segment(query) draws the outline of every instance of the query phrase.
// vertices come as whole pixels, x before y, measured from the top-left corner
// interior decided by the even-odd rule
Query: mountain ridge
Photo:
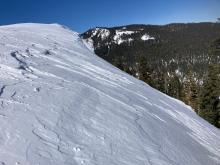
[[[85,31],[88,31],[92,29],[99,28],[106,29],[119,28],[119,29],[124,27],[135,26],[153,26],[158,27],[156,26],[160,27],[174,25],[184,25],[199,24],[220,24],[217,22],[190,22],[180,23],[182,22],[177,23],[173,22],[174,23],[160,24],[140,24],[142,23],[138,24],[139,23],[135,24],[127,24],[115,26],[98,26],[91,28],[90,28],[87,30]]]
[[[148,56],[147,54],[153,55],[151,51],[152,44],[156,46],[159,44],[166,44],[168,41],[170,44],[174,44],[174,48],[176,43],[171,43],[178,41],[178,36],[186,41],[182,40],[183,44],[188,44],[187,46],[189,47],[191,43],[192,51],[191,56],[194,55],[198,56],[203,53],[208,53],[207,51],[208,47],[212,41],[219,38],[220,34],[220,23],[201,22],[203,23],[176,23],[164,25],[142,25],[136,24],[132,25],[120,26],[107,28],[103,27],[99,27],[91,29],[81,34],[82,38],[86,39],[91,38],[94,43],[94,47],[96,54],[110,62],[113,63],[113,60],[117,60],[116,58],[117,52],[113,52],[123,48],[125,49],[128,48],[130,45],[126,43],[120,47],[112,41],[114,37],[116,31],[119,30],[123,31],[130,30],[139,33],[138,35],[127,34],[127,36],[124,36],[126,39],[130,37],[134,39],[133,43],[140,41],[140,35],[147,33],[155,38],[155,43],[145,43],[145,45],[141,45],[140,49],[146,49],[144,55],[142,51],[139,54],[132,52],[134,55],[127,54],[123,54],[125,59],[124,62],[131,63],[132,66],[135,63],[126,58],[127,58],[143,55]],[[99,35],[100,32],[96,32],[96,34],[91,35],[92,31],[98,28],[109,30],[111,34],[106,38],[102,40]],[[105,46],[111,46],[112,52],[110,51],[108,57],[106,54]],[[154,54],[159,54],[163,59],[166,54],[161,54],[157,52]],[[189,56],[190,52],[186,52],[184,55]],[[197,40],[201,45],[195,45]],[[198,36],[195,39],[191,38],[193,36]],[[182,51],[181,45],[177,45]],[[168,51],[172,51],[173,48],[169,48]],[[172,59],[175,55],[175,54],[171,54]],[[131,46],[136,46],[135,43]],[[177,53],[176,54],[180,53],[177,49]],[[160,50],[163,51],[164,47]],[[201,48],[202,45],[205,48]],[[134,48],[135,51],[138,48]],[[195,52],[199,50],[201,52]],[[139,44],[144,44],[142,43],[136,43]],[[186,49],[190,49],[186,47]]]

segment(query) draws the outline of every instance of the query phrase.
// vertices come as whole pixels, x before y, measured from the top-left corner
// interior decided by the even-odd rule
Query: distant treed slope
[[[93,43],[95,53],[104,59],[131,74],[140,78],[143,71],[147,72],[148,77],[143,80],[155,88],[156,88],[165,93],[182,100],[193,107],[196,110],[198,106],[198,97],[200,90],[200,86],[203,82],[204,76],[207,72],[209,60],[209,48],[211,43],[218,38],[220,38],[220,23],[192,23],[188,24],[171,24],[162,26],[150,25],[133,25],[110,28],[99,28],[91,29],[80,36],[85,39]],[[193,97],[188,95],[193,92],[194,101],[189,99]],[[216,57],[215,61],[219,62],[220,57]],[[146,64],[149,67],[142,67]],[[147,60],[144,63],[143,60]]]
[[[83,38],[94,42],[95,53],[109,62],[114,63],[121,61],[135,68],[139,57],[141,56],[145,56],[154,69],[161,71],[166,70],[170,72],[174,72],[178,70],[178,72],[185,74],[187,70],[188,66],[192,64],[193,69],[200,77],[206,72],[208,60],[208,47],[212,41],[220,37],[220,23],[192,23],[190,24],[171,24],[163,26],[147,25],[132,25],[120,27],[108,28],[98,28],[92,29],[82,34]]]

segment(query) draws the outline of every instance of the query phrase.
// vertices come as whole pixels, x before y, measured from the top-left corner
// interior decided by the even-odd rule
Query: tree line
[[[142,80],[154,88],[155,88],[164,93],[183,101],[194,109],[196,113],[209,122],[219,128],[220,128],[220,65],[218,61],[220,57],[220,39],[213,41],[210,47],[209,54],[209,64],[207,73],[203,76],[202,81],[197,79],[193,70],[193,64],[188,66],[187,73],[183,76],[176,72],[162,71],[155,69],[147,59],[145,56],[139,57],[136,67],[131,67],[126,63],[121,60],[115,61],[113,64],[120,69]]]

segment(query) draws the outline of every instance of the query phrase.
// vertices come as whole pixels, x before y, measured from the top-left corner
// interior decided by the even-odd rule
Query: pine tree
[[[201,94],[200,109],[199,115],[201,116],[212,124],[215,125],[219,122],[217,120],[218,118],[218,114],[217,109],[214,108],[214,105],[217,98],[219,98],[220,94],[220,85],[219,70],[219,66],[214,64],[210,64],[207,77],[204,83],[203,89]]]
[[[167,86],[166,82],[165,75],[162,71],[157,71],[156,74],[157,72],[156,77],[157,75],[156,89],[157,89],[162,92],[165,93],[166,93]]]
[[[178,76],[174,73],[170,78],[169,76],[168,85],[168,89],[167,94],[175,98],[180,99],[182,98],[183,93],[183,89],[182,85]]]
[[[147,57],[141,56],[139,60],[138,70],[139,74],[139,79],[145,82],[149,85],[153,87],[155,86],[153,78],[153,69],[150,68],[146,58]]]
[[[191,67],[189,68],[191,69],[189,69],[185,78],[184,87],[184,102],[189,105],[198,113],[198,107],[199,109],[198,105],[199,107],[198,98],[198,86],[194,78],[194,77]]]
[[[220,127],[219,123],[220,123],[219,97],[220,95],[220,68],[219,64],[217,60],[220,55],[220,39],[218,40],[217,40],[211,45],[211,49],[210,64],[208,70],[208,74],[204,82],[204,83],[201,95],[200,104],[200,108],[199,115],[201,116],[212,124],[218,127]]]

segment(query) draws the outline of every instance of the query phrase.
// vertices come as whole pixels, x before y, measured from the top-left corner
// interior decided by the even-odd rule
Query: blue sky
[[[164,24],[176,22],[200,22],[215,21],[217,17],[220,17],[220,0],[0,0],[0,25],[28,22],[47,23],[59,23],[67,26],[76,31],[81,32],[93,27],[104,26],[115,26],[131,24]]]

